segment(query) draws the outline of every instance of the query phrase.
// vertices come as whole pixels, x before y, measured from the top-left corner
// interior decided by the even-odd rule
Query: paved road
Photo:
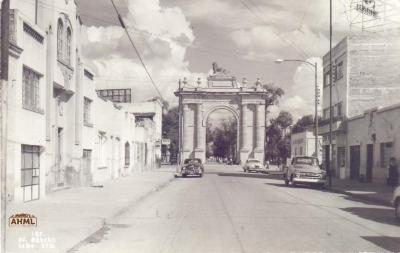
[[[238,167],[230,166],[208,166],[204,178],[187,178],[177,179],[162,190],[154,194],[136,206],[131,207],[127,212],[108,222],[103,228],[88,238],[77,248],[76,252],[88,253],[115,252],[152,252],[156,253],[185,252],[304,252],[357,252],[361,251],[378,252],[400,251],[400,224],[393,218],[393,209],[361,202],[342,195],[308,187],[285,187],[282,181],[275,176],[243,175]]]

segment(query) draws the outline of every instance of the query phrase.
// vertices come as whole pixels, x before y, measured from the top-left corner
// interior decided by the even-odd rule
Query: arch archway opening
[[[230,111],[226,109],[222,108],[218,108],[207,115],[206,122],[206,159],[207,163],[220,164],[224,164],[229,163],[236,164],[239,160],[239,147],[238,134],[239,124],[237,117]]]

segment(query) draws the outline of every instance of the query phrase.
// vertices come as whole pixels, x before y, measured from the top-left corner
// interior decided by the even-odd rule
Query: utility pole
[[[315,142],[315,156],[318,160],[318,152],[319,147],[318,142],[319,144],[318,135],[318,107],[319,95],[317,77],[317,63],[316,61],[314,65],[315,77],[315,130],[314,134]],[[320,160],[319,162],[321,162]]]
[[[182,120],[182,116],[181,93],[182,83],[180,78],[179,80],[179,84],[178,88],[179,96],[178,115],[179,123],[178,132],[179,130],[178,137],[178,151],[177,164],[179,165],[181,164],[182,154],[182,137],[183,129]]]
[[[0,127],[1,141],[0,145],[1,187],[1,252],[5,253],[6,249],[6,237],[7,211],[7,186],[6,182],[7,174],[7,164],[6,160],[7,156],[6,154],[7,144],[7,94],[9,50],[9,28],[10,6],[10,0],[3,0],[1,8],[1,48],[0,46],[1,54],[1,68],[0,107],[1,118]]]
[[[329,175],[328,179],[329,187],[333,186],[332,185],[332,156],[333,149],[332,148],[332,118],[333,114],[332,105],[332,86],[333,76],[332,55],[332,0],[330,0],[330,52],[329,50],[330,71],[329,80],[330,78],[329,87],[329,115],[330,113],[329,122],[329,159],[327,167]]]

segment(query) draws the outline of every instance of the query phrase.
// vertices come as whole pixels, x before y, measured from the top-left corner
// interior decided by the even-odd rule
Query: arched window
[[[63,53],[63,23],[61,19],[58,20],[57,33],[57,57],[58,59],[62,59]]]
[[[130,146],[129,142],[126,142],[125,145],[125,166],[129,166],[130,164]]]
[[[70,27],[67,28],[66,46],[66,59],[67,63],[71,64],[71,51],[72,53],[71,46],[72,46],[71,43],[72,33]]]

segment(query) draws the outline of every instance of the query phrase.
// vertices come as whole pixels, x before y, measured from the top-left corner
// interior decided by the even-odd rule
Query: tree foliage
[[[173,153],[177,153],[179,148],[178,144],[179,132],[179,110],[177,106],[169,109],[163,114],[162,119],[162,129],[163,135],[171,140],[170,152]]]
[[[292,133],[298,133],[303,132],[308,129],[313,128],[314,124],[314,116],[312,115],[306,115],[302,117],[295,123],[295,124],[292,129]]]
[[[237,123],[235,119],[230,119],[223,122],[221,126],[212,128],[211,124],[208,124],[207,131],[207,143],[211,143],[210,148],[207,152],[207,156],[211,156],[227,158],[235,158],[236,149],[237,131]]]
[[[270,124],[266,128],[266,159],[275,159],[279,158],[283,160],[290,156],[290,134],[285,131],[293,122],[293,117],[289,112],[285,111],[281,111],[277,117],[270,120]]]

